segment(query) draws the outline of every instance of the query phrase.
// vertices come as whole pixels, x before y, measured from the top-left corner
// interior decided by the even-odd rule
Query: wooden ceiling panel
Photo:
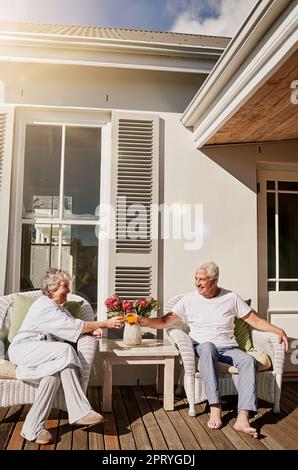
[[[276,141],[294,139],[298,139],[298,105],[292,104],[290,99],[292,91],[291,84],[294,80],[298,80],[298,49],[290,57],[255,93],[225,124],[205,145],[212,145],[230,143]]]

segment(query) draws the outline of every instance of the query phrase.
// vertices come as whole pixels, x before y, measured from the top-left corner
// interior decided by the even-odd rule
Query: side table
[[[112,375],[113,365],[148,365],[157,364],[157,372],[156,383],[158,392],[161,392],[161,383],[163,378],[163,405],[165,410],[174,410],[174,360],[179,354],[175,346],[167,340],[163,339],[143,339],[142,344],[138,346],[126,346],[122,340],[115,340],[103,338],[99,340],[99,350],[103,359],[103,373],[102,377],[103,389],[103,411],[112,411]]]

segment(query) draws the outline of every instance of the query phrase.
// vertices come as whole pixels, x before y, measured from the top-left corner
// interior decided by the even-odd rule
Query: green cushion
[[[11,315],[11,323],[8,335],[8,341],[11,343],[14,337],[18,332],[29,309],[33,303],[36,299],[36,297],[30,297],[18,294],[14,294],[14,300],[13,309]]]
[[[240,318],[235,318],[235,325],[234,332],[236,340],[240,349],[247,352],[254,350],[251,338],[251,333],[249,325],[245,321]],[[246,300],[246,302],[250,307],[251,301],[251,300]]]
[[[63,307],[69,311],[73,317],[78,318],[80,318],[81,308],[82,304],[83,306],[84,301],[68,301],[63,304]]]

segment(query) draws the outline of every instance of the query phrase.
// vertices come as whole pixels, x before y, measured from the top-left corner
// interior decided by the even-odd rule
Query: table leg
[[[164,409],[167,410],[174,410],[174,357],[165,359],[164,374]]]
[[[156,390],[158,394],[162,394],[163,393],[164,379],[164,364],[157,364],[157,369],[156,386]]]
[[[103,385],[102,383],[103,391],[103,411],[112,411],[112,364],[107,361],[109,360],[105,359],[103,361]]]

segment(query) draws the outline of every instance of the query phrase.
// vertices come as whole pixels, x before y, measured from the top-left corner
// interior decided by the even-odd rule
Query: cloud
[[[250,12],[257,0],[204,0],[200,2],[193,0],[183,1],[184,9],[179,11],[174,19],[171,31],[175,32],[195,34],[233,37],[239,29]],[[177,8],[178,2],[174,0]]]

